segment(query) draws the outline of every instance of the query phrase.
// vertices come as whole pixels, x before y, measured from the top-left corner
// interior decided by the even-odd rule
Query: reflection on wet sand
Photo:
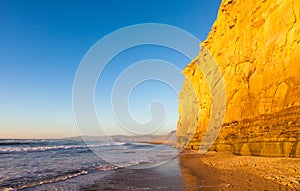
[[[162,165],[151,168],[139,169],[124,168],[113,171],[112,173],[98,180],[93,184],[81,188],[82,191],[91,191],[108,190],[139,191],[149,190],[170,191],[170,190],[179,191],[185,190],[183,187],[182,179],[182,175],[179,167],[177,158],[176,158]]]

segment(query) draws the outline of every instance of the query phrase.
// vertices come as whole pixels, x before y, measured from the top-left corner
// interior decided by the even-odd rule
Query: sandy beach
[[[184,180],[185,189],[190,191],[195,190],[300,190],[300,159],[290,158],[272,158],[248,156],[236,156],[230,153],[222,152],[223,153],[209,152],[203,155],[200,155],[195,152],[190,152],[190,151],[180,155],[178,159],[182,172]]]
[[[195,152],[189,151],[183,151],[178,157],[163,165],[154,168],[144,169],[123,169],[115,170],[114,172],[91,185],[82,188],[83,191],[110,190],[185,190],[190,191],[205,190],[209,191],[220,190],[279,190],[300,190],[300,159],[288,158],[273,158],[246,156],[236,156],[230,153],[223,152],[221,153],[211,152],[201,155]]]

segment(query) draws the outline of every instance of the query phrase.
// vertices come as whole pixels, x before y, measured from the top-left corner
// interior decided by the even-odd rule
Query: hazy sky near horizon
[[[59,138],[79,135],[74,119],[72,107],[72,95],[73,81],[78,67],[83,57],[91,46],[106,35],[120,28],[135,24],[148,23],[161,23],[175,26],[181,28],[194,35],[201,41],[205,39],[216,17],[221,0],[194,0],[186,1],[180,0],[160,1],[156,0],[152,1],[140,0],[125,1],[117,0],[104,1],[30,0],[25,1],[19,0],[0,0],[0,103],[1,107],[0,132],[0,138]],[[115,58],[100,78],[105,86],[99,85],[96,90],[96,105],[98,114],[103,118],[106,131],[110,134],[119,134],[124,133],[113,120],[111,111],[108,107],[110,91],[114,81],[125,68],[140,60],[153,58],[165,60],[174,64],[182,70],[188,63],[189,59],[173,51],[156,46],[146,46],[131,49]],[[130,98],[130,108],[133,115],[139,122],[149,119],[148,106],[152,99],[162,99],[168,109],[168,115],[163,133],[176,129],[178,115],[177,111],[178,105],[177,95],[164,84],[153,81],[148,83],[144,83],[137,87]]]

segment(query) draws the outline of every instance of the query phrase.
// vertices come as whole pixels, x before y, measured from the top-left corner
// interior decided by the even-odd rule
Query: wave
[[[50,184],[88,174],[86,177],[93,176],[93,172],[109,171],[111,170],[148,163],[149,161],[143,157],[137,152],[136,148],[147,146],[147,144],[133,143],[113,141],[90,141],[90,142],[58,140],[53,141],[28,140],[0,140],[0,156],[3,160],[2,167],[0,163],[1,174],[0,175],[3,179],[0,178],[0,190],[17,190],[31,187],[50,183]],[[98,158],[91,152],[94,150],[99,151],[117,156],[115,163],[109,163],[106,161]],[[14,167],[14,163],[20,166],[18,174],[14,175],[12,172],[11,168],[6,168],[6,165]],[[137,157],[127,158],[128,155],[136,155],[133,153],[137,153]],[[118,157],[123,153],[127,153],[126,157]],[[5,160],[11,160],[13,161],[5,165]],[[54,163],[57,159],[62,161],[59,163]],[[33,162],[28,165],[28,160],[33,160]],[[37,170],[31,171],[31,167],[33,167]],[[34,161],[37,156],[38,162]],[[33,153],[35,152],[45,152],[43,153]],[[48,158],[48,152],[51,153]],[[67,159],[67,161],[65,157],[71,157]],[[44,164],[50,165],[46,167]],[[117,151],[121,149],[123,151]]]
[[[0,146],[7,146],[22,145],[30,145],[33,143],[25,142],[0,142]]]
[[[0,152],[1,154],[5,153],[20,152],[32,152],[41,151],[58,150],[64,150],[76,148],[86,148],[86,147],[75,145],[65,146],[59,145],[61,146],[45,146],[27,147],[8,147],[0,148]]]
[[[61,150],[80,149],[85,149],[98,147],[113,146],[122,146],[126,144],[126,142],[114,142],[110,143],[92,144],[70,145],[66,144],[62,145],[50,145],[36,146],[31,144],[33,143],[27,143],[13,142],[9,143],[7,142],[3,142],[1,143],[0,144],[0,154],[14,153],[23,152],[38,152],[54,150]]]
[[[145,143],[126,143],[122,146],[127,146],[133,148],[133,149],[136,148],[149,148],[156,147],[156,145]]]
[[[44,145],[50,142],[54,142],[55,140],[50,141],[49,139],[49,141],[43,140],[0,140],[0,146],[10,146],[27,145]]]
[[[40,178],[41,179],[36,179],[22,183],[19,183],[23,181],[20,179],[11,180],[8,180],[4,182],[0,183],[0,190],[16,190],[23,189],[40,185],[45,184],[53,183],[73,178],[90,173],[98,171],[106,171],[118,169],[119,167],[112,165],[104,165],[96,168],[92,168],[82,169],[66,172],[62,174],[56,176]]]
[[[37,178],[30,180],[29,179],[25,177],[17,179],[6,180],[2,182],[0,182],[0,190],[5,190],[10,191],[29,188],[45,184],[54,183],[78,177],[78,176],[85,175],[96,172],[105,171],[109,171],[137,165],[142,164],[146,164],[149,162],[143,161],[134,161],[136,162],[132,162],[122,165],[124,166],[118,166],[110,164],[102,164],[101,166],[95,167],[91,167],[83,169],[79,169],[71,171],[65,172],[61,174],[55,176],[42,177],[38,179]]]

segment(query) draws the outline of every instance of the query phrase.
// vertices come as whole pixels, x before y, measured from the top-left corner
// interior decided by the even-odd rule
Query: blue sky
[[[125,1],[118,0],[102,1],[96,1],[22,0],[1,0],[0,5],[0,105],[0,138],[59,138],[79,135],[75,122],[72,109],[72,94],[73,82],[76,72],[81,60],[90,47],[106,35],[120,28],[135,24],[146,23],[160,23],[172,25],[183,29],[194,35],[201,40],[205,39],[217,15],[220,0],[160,1],[156,0],[152,1],[141,0]],[[96,107],[100,118],[104,119],[106,130],[110,134],[117,134],[124,133],[117,125],[113,118],[109,103],[109,97],[112,85],[119,74],[127,67],[140,60],[153,58],[166,60],[174,64],[181,69],[190,62],[187,58],[173,51],[156,46],[146,46],[131,49],[119,55],[111,61],[110,65],[106,68],[99,80],[104,82],[105,86],[98,85],[96,89]],[[130,98],[130,110],[137,120],[143,121],[149,118],[147,112],[149,101],[159,98],[166,104],[168,111],[166,126],[163,133],[176,128],[178,103],[177,96],[171,89],[164,84],[153,81],[148,83],[144,83],[137,87]]]

